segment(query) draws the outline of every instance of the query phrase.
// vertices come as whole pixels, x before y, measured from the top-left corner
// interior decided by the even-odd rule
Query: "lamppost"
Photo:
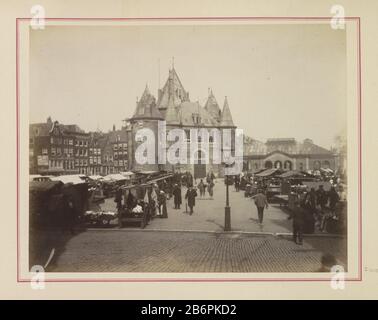
[[[226,191],[226,199],[225,214],[225,218],[224,231],[231,231],[231,212],[229,202],[229,176],[227,173],[226,167],[227,168],[230,166],[227,164],[225,164],[225,173]]]

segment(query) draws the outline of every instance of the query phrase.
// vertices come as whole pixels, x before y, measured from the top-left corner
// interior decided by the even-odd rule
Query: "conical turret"
[[[176,109],[174,102],[173,95],[170,95],[169,98],[165,115],[165,119],[168,125],[169,124],[178,124],[180,123],[177,110]]]
[[[220,125],[223,126],[229,127],[233,127],[235,126],[233,122],[232,116],[230,111],[228,103],[227,96],[225,98],[223,109],[221,114],[221,118]]]
[[[168,108],[168,103],[171,97],[175,107],[179,106],[183,101],[189,101],[189,94],[184,88],[178,76],[174,67],[169,70],[169,75],[167,80],[163,88],[159,90],[159,94],[158,99],[157,106],[159,110],[164,111]]]
[[[213,90],[209,88],[209,93],[208,98],[204,107],[206,111],[208,111],[213,118],[219,122],[220,120],[221,111],[214,95],[212,91]]]
[[[136,109],[132,119],[136,120],[141,119],[163,119],[163,117],[156,107],[156,101],[155,97],[151,94],[147,85],[146,85],[145,89],[140,99],[137,103]]]

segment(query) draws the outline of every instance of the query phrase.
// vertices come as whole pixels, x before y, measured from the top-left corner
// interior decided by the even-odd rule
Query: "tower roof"
[[[221,111],[214,95],[211,88],[210,90],[209,88],[209,94],[208,98],[204,107],[206,111],[208,111],[218,122],[220,119]]]
[[[178,117],[178,113],[175,105],[173,100],[173,96],[171,94],[169,97],[167,108],[165,114],[165,119],[168,125],[169,124],[179,124],[180,122]]]
[[[144,119],[158,119],[163,120],[163,117],[156,107],[156,101],[155,97],[150,93],[147,84],[140,100],[137,103],[136,109],[134,114],[132,118],[133,120]]]
[[[233,127],[235,126],[233,122],[232,116],[230,111],[228,103],[227,97],[226,95],[224,102],[223,111],[222,109],[221,117],[221,121],[220,125],[223,126],[229,127]]]
[[[169,70],[169,76],[163,88],[164,89],[159,89],[159,93],[157,105],[158,109],[164,110],[167,109],[169,100],[172,95],[172,100],[175,107],[176,107],[185,101],[189,101],[189,94],[184,88],[178,76],[174,67]]]

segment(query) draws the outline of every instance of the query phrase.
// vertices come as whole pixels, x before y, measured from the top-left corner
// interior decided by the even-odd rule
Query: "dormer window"
[[[192,115],[192,119],[194,124],[200,124],[201,120],[200,115],[197,113],[193,113]]]
[[[145,111],[143,106],[141,106],[138,111],[139,111],[138,114],[139,115],[144,115]]]

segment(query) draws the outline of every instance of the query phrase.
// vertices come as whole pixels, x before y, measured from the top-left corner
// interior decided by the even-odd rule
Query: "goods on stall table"
[[[117,214],[115,212],[109,211],[97,211],[99,212],[91,211],[86,211],[84,215],[84,221],[88,224],[99,226],[110,225],[111,221],[117,218]]]

